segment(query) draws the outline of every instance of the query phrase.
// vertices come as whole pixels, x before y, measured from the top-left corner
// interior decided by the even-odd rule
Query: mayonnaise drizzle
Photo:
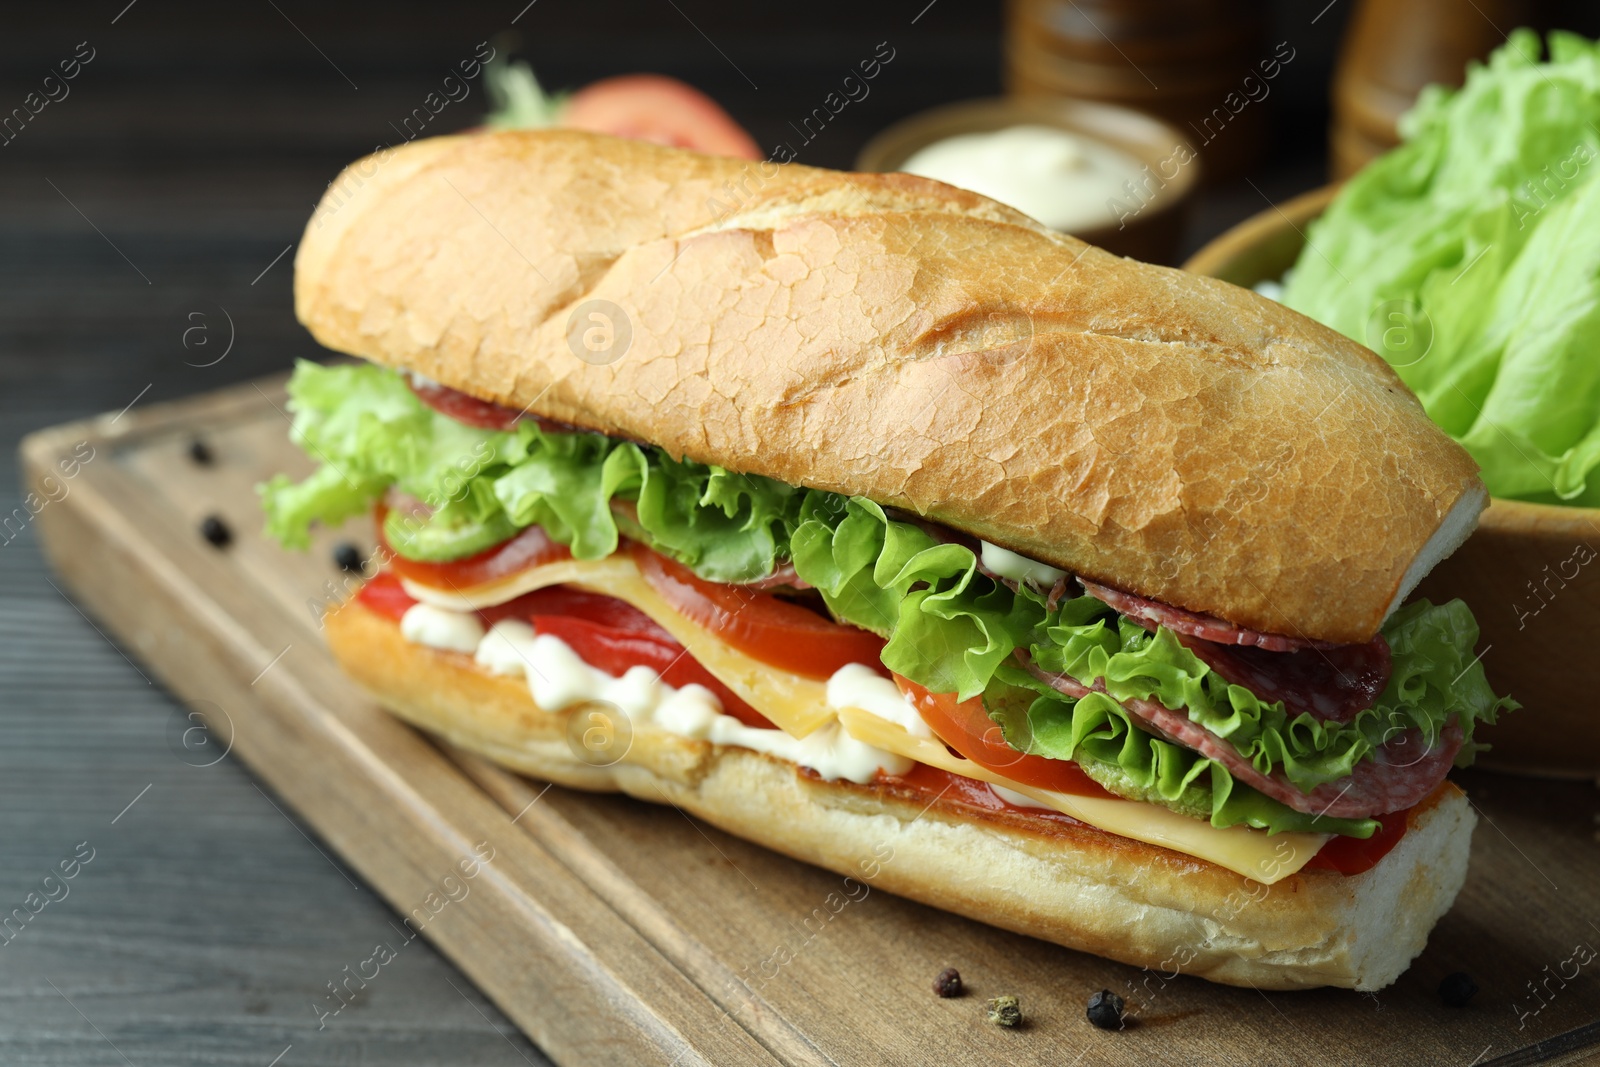
[[[456,651],[471,653],[475,651],[484,635],[484,627],[476,615],[448,611],[428,604],[416,603],[406,611],[400,622],[401,634],[410,642]]]
[[[405,618],[418,617],[409,628],[402,621],[402,634],[415,643],[472,653],[476,662],[493,674],[526,678],[534,702],[546,711],[559,712],[583,703],[606,703],[623,712],[634,730],[653,727],[678,736],[745,748],[779,757],[813,770],[826,780],[845,779],[862,784],[872,781],[879,772],[902,776],[914,766],[911,760],[856,740],[835,719],[801,740],[781,730],[751,727],[724,713],[716,695],[696,683],[674,688],[645,666],[634,666],[617,678],[586,664],[570,646],[551,634],[538,634],[526,621],[503,619],[485,631],[475,615],[419,604],[408,610]],[[863,664],[849,664],[837,671],[826,686],[829,707],[856,706],[927,737],[928,728],[892,682]],[[462,647],[473,626],[479,636],[472,647]]]
[[[988,786],[996,796],[1007,803],[1017,807],[1047,810],[1058,810],[1053,806],[1042,802],[1028,795],[991,782]]]
[[[1067,572],[1000,547],[985,541],[981,543],[981,562],[988,571],[997,576],[1021,583],[1028,582],[1047,590],[1057,581],[1067,576]]]

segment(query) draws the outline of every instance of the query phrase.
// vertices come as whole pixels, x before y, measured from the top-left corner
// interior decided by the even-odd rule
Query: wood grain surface
[[[511,29],[550,87],[636,70],[665,71],[710,91],[766,144],[775,143],[878,41],[890,39],[900,54],[865,102],[853,103],[799,157],[809,164],[846,166],[869,135],[916,110],[999,91],[997,8],[962,3],[756,5],[730,0],[654,4],[397,0],[338,3],[215,4],[201,0],[100,0],[8,10],[0,37],[0,96],[9,110],[83,39],[98,51],[64,102],[52,104],[0,151],[0,443],[52,424],[241,383],[319,352],[292,318],[287,262],[314,201],[338,168],[379,144],[478,40]],[[207,768],[172,738],[193,725],[135,647],[112,642],[54,586],[32,524],[0,543],[0,762],[6,832],[0,836],[0,903],[15,908],[83,840],[97,851],[62,900],[46,907],[0,958],[0,1062],[8,1065],[157,1064],[544,1064],[546,1060],[458,969],[420,938],[322,1029],[311,1005],[328,983],[365,960],[400,917],[343,858],[235,755]],[[1301,54],[1273,89],[1273,146],[1264,171],[1203,195],[1191,220],[1188,248],[1322,177],[1323,94],[1346,6],[1278,2],[1276,20]],[[1586,847],[1594,793],[1567,789],[1548,797],[1576,848]],[[1527,975],[1505,973],[1477,1009],[1499,1020]],[[477,92],[430,127],[444,133],[478,122],[483,98]],[[23,506],[17,467],[0,462],[0,514]],[[1098,1046],[1062,1042],[1058,1062],[1102,1063]],[[1149,1059],[1179,1064],[1206,1052],[1157,1044]],[[553,790],[536,808],[600,810]],[[1553,1006],[1529,1025],[1540,1039],[1560,1033]],[[937,1005],[965,1025],[975,1003]],[[1527,1035],[1509,1029],[1482,1061]],[[1539,956],[1552,941],[1517,926]],[[799,923],[816,901],[800,899],[788,916]],[[851,980],[870,987],[889,979],[875,970]],[[731,857],[743,846],[707,831]],[[255,529],[255,515],[240,511],[235,528]],[[683,821],[671,811],[634,817]],[[316,555],[319,581],[333,571]]]
[[[984,927],[873,891],[836,913],[824,905],[839,878],[726,836],[670,808],[540,786],[438,746],[366,703],[320,646],[315,608],[338,588],[327,550],[336,537],[370,538],[370,527],[322,533],[310,554],[290,554],[257,534],[253,485],[279,469],[301,475],[310,464],[288,444],[280,383],[274,380],[43,432],[25,443],[26,466],[35,483],[68,456],[94,450],[64,496],[35,519],[50,559],[81,605],[207,721],[205,737],[244,761],[401,915],[421,915],[421,930],[558,1063],[1061,1063],[1209,1062],[1463,1064],[1489,1062],[1585,1025],[1600,1013],[1600,962],[1582,965],[1583,946],[1600,946],[1600,852],[1594,841],[1594,794],[1587,784],[1553,784],[1478,774],[1466,778],[1482,817],[1468,887],[1412,970],[1383,994],[1252,992],[1125,967]],[[1118,1034],[1095,1031],[1082,1016],[1086,996],[1104,987],[1126,996],[1136,1023]],[[1008,1033],[982,1020],[983,998],[1005,992],[1021,996],[1030,1025]],[[1434,987],[1453,970],[1468,970],[1483,989],[1469,1009],[1443,1006]],[[931,977],[949,965],[960,967],[972,993],[951,1002],[932,997]],[[214,513],[234,529],[234,542],[219,551],[199,535],[201,519]],[[460,886],[442,908],[416,912],[450,877]],[[215,463],[198,467],[186,453],[196,436],[209,444]],[[406,925],[379,936],[398,954],[411,951]],[[462,859],[492,853],[472,879],[453,875]],[[177,752],[193,762],[215,750],[177,741]]]
[[[8,9],[0,29],[0,113],[9,114],[81,40],[97,51],[62,101],[51,104],[0,150],[0,442],[10,456],[24,433],[60,422],[243,382],[319,352],[292,317],[289,253],[327,181],[383,139],[479,41],[510,30],[549,87],[568,88],[608,75],[651,69],[684,78],[723,100],[766,143],[775,141],[879,41],[892,34],[902,50],[893,72],[803,151],[806,162],[843,166],[872,132],[920,106],[998,91],[997,13],[948,3],[909,28],[910,11],[865,12],[840,3],[764,9],[731,0],[666,5],[604,0],[529,4],[485,0],[219,4],[201,0],[98,0]],[[86,838],[99,850],[60,904],[51,904],[0,955],[0,1063],[22,1067],[105,1065],[308,1065],[546,1064],[545,1058],[461,973],[421,938],[323,1029],[310,1006],[345,968],[364,961],[398,915],[234,756],[210,768],[190,767],[172,753],[166,731],[187,725],[173,697],[131,648],[120,651],[50,583],[32,523],[20,534],[0,533],[0,778],[6,831],[0,837],[0,915],[21,903],[41,877]],[[484,95],[477,89],[434,119],[427,132],[452,132],[480,121]],[[18,466],[0,461],[0,516],[23,506]],[[732,54],[761,87],[757,93],[716,49]],[[151,787],[113,827],[110,822],[147,784]]]

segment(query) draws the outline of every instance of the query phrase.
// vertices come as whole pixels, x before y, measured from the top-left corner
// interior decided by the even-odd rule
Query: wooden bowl
[[[973,100],[943,106],[910,116],[879,133],[860,151],[855,169],[870,172],[891,172],[899,169],[915,152],[934,142],[960,134],[994,131],[1020,124],[1049,125],[1111,145],[1149,167],[1147,202],[1120,227],[1114,224],[1078,232],[1076,236],[1114,253],[1156,263],[1174,263],[1180,248],[1188,199],[1198,180],[1201,166],[1192,147],[1175,128],[1140,112],[1113,105],[1062,99],[1013,99],[1004,97]]]
[[[1600,552],[1600,509],[1548,505],[1493,498],[1471,538],[1424,580],[1416,594],[1437,602],[1459,597],[1471,606],[1481,627],[1480,655],[1489,679],[1497,693],[1509,693],[1525,706],[1480,733],[1494,748],[1478,757],[1481,764],[1494,769],[1555,777],[1600,777],[1600,709],[1586,671],[1600,644],[1600,565],[1592,565]],[[1301,196],[1243,222],[1203,247],[1183,267],[1244,286],[1281,277],[1303,248],[1305,227],[1325,210],[1338,188],[1330,185]]]

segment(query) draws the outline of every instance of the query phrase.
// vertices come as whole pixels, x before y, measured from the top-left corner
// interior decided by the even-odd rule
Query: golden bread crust
[[[401,718],[513,769],[578,789],[623,792],[643,800],[671,803],[733,834],[839,873],[860,877],[863,863],[877,859],[875,887],[977,920],[1166,974],[1180,971],[1228,984],[1278,990],[1325,985],[1374,990],[1392,983],[1422,949],[1435,922],[1450,906],[1465,879],[1473,816],[1462,791],[1447,782],[1414,811],[1407,836],[1371,871],[1348,877],[1326,870],[1304,870],[1269,887],[1191,857],[1080,825],[1037,830],[973,817],[843,781],[825,782],[773,756],[640,729],[621,762],[597,768],[577,758],[566,739],[568,716],[539,710],[522,680],[490,675],[465,655],[408,643],[394,622],[353,601],[326,617],[328,643],[346,671]]]
[[[298,317],[326,346],[413,371],[478,396],[736,470],[899,506],[1097,581],[1255,629],[1341,642],[1369,640],[1411,577],[1407,571],[1457,503],[1481,510],[1475,463],[1434,424],[1387,364],[1360,345],[1259,295],[1210,279],[1114,257],[976,195],[925,179],[747,162],[554,129],[423,140],[353,164],[329,189],[296,255]],[[632,334],[626,352],[583,350],[589,300],[619,309]]]

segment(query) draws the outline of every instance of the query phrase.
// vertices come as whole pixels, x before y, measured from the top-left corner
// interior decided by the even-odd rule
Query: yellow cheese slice
[[[826,683],[769,666],[735,648],[676,610],[644,577],[630,555],[618,553],[599,561],[567,560],[532,568],[501,580],[467,588],[442,589],[402,578],[402,586],[417,600],[453,611],[479,611],[543,587],[565,584],[622,599],[648,615],[681,643],[708,671],[785,732],[800,739],[837,718],[856,740],[948,772],[1001,786],[1027,796],[1043,806],[1110,833],[1180,852],[1218,865],[1268,885],[1297,872],[1325,843],[1329,835],[1290,833],[1271,835],[1245,827],[1221,829],[1155,804],[1111,798],[1085,797],[1044,790],[1018,783],[948,751],[937,739],[912,736],[903,726],[861,709],[829,707]]]
[[[826,683],[771,666],[735,648],[675,609],[643,576],[631,556],[624,552],[599,560],[568,560],[535,567],[498,581],[462,589],[446,590],[402,578],[402,585],[414,599],[453,611],[475,611],[503,603],[527,592],[554,585],[570,585],[627,601],[661,625],[710,673],[777,726],[796,738],[804,738],[834,718],[826,700]]]
[[[846,732],[860,741],[950,773],[998,785],[1024,795],[1042,805],[1109,833],[1170,849],[1208,861],[1265,884],[1272,884],[1300,870],[1325,843],[1330,835],[1306,833],[1272,834],[1242,826],[1221,829],[1155,804],[1112,798],[1076,796],[1017,783],[966,758],[954,755],[937,739],[912,736],[904,727],[861,709],[843,707],[836,712]]]

